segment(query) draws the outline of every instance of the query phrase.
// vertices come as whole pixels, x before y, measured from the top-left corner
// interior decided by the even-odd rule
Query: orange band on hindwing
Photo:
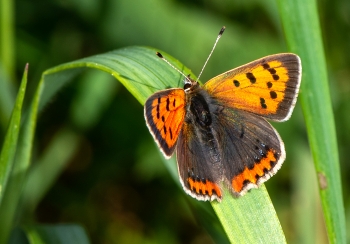
[[[262,177],[269,173],[273,168],[276,164],[278,159],[277,160],[276,156],[272,150],[271,149],[266,152],[266,157],[262,158],[258,163],[257,161],[252,169],[248,169],[246,166],[242,173],[236,176],[232,179],[232,186],[235,192],[239,193],[243,190],[245,186],[249,183],[257,184],[257,181]]]
[[[222,196],[222,195],[220,187],[215,183],[208,180],[203,181],[201,180],[195,180],[191,177],[190,176],[187,180],[189,184],[190,188],[190,190],[194,193],[198,195],[207,195],[210,197],[212,197],[214,195],[218,196],[220,199]]]

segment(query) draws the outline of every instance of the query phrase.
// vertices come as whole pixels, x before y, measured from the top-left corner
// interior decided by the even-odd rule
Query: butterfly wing
[[[208,147],[208,134],[202,131],[193,123],[189,123],[185,122],[179,137],[176,150],[178,169],[181,183],[186,193],[199,200],[203,200],[203,201],[216,199],[220,201],[222,197],[222,191],[219,184],[222,179],[222,167],[221,162],[210,153],[210,147]]]
[[[162,152],[166,158],[170,158],[173,153],[176,146],[177,139],[182,127],[186,111],[185,110],[185,93],[183,89],[174,88],[176,89],[169,89],[157,92],[148,98],[145,104],[144,108],[144,112],[147,125],[151,133]]]
[[[229,108],[224,108],[216,116],[216,127],[219,137],[221,148],[221,155],[224,172],[225,182],[236,196],[242,196],[250,189],[258,186],[267,180],[276,173],[281,166],[286,156],[283,142],[277,132],[264,118],[245,111],[241,111]]]
[[[301,63],[300,59],[297,55],[288,53],[283,53],[265,57],[234,69],[217,76],[206,82],[203,88],[214,98],[220,103],[229,106],[229,107],[251,112],[262,116],[266,118],[278,121],[284,121],[289,119],[293,110],[295,104],[299,89],[301,77]]]

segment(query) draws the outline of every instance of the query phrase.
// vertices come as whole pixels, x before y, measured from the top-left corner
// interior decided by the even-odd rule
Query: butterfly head
[[[187,94],[188,93],[192,91],[196,88],[199,87],[199,83],[196,81],[190,78],[190,73],[184,80],[184,90]]]

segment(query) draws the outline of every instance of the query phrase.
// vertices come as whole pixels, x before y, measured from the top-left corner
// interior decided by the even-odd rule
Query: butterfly
[[[170,158],[176,150],[178,170],[181,183],[185,192],[198,200],[214,200],[221,201],[223,197],[223,187],[229,188],[233,195],[237,197],[242,196],[249,190],[257,187],[274,175],[280,168],[286,157],[284,144],[278,133],[266,119],[282,122],[290,118],[297,99],[301,80],[301,61],[297,55],[290,53],[282,53],[264,57],[219,75],[209,80],[202,86],[196,81],[187,76],[184,83],[184,88],[173,88],[159,91],[150,96],[145,103],[144,112],[146,123],[155,141],[166,158]],[[223,32],[224,28],[220,32],[218,39]],[[161,53],[156,54],[164,59]]]

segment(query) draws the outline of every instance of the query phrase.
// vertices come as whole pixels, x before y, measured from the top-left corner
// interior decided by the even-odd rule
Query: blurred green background
[[[85,227],[92,243],[211,243],[212,240],[191,210],[192,199],[186,195],[168,171],[158,150],[145,125],[142,107],[134,97],[111,76],[97,71],[88,71],[77,77],[59,92],[40,113],[32,164],[45,160],[52,142],[67,130],[75,134],[74,142],[67,140],[59,149],[58,154],[74,149],[61,173],[35,211],[33,218],[40,223],[78,223]],[[198,74],[209,53],[220,28],[225,24],[226,30],[201,78],[203,82],[218,74],[266,55],[287,51],[275,0],[232,1],[138,0],[59,0],[55,1],[35,0],[19,0],[14,2],[14,13],[15,39],[12,44],[14,52],[13,69],[2,64],[1,72],[11,80],[15,95],[25,63],[29,62],[29,90],[27,106],[43,71],[58,64],[132,45],[150,46],[167,52]],[[267,187],[288,241],[292,243],[328,243],[317,188],[316,177],[306,135],[302,112],[298,104],[289,122],[274,125],[285,142],[287,158],[279,173],[266,183]],[[319,12],[323,35],[339,145],[345,209],[348,227],[350,224],[350,165],[347,159],[350,141],[350,2],[346,0],[331,1],[319,1]],[[11,107],[1,102],[1,138],[6,131],[7,121]],[[34,192],[35,184],[46,184],[37,181],[32,187]]]

